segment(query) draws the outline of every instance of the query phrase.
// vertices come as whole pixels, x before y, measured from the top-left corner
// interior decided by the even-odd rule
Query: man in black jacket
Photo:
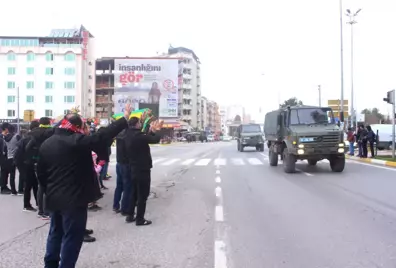
[[[4,138],[4,142],[6,146],[6,151],[7,159],[2,163],[1,170],[1,194],[9,194],[10,189],[12,195],[17,195],[17,192],[15,184],[16,166],[14,162],[14,155],[17,149],[17,145],[21,138],[21,136],[16,133],[14,128],[11,124],[7,123],[3,123],[1,127],[2,129],[2,134]],[[7,188],[8,180],[8,176],[10,179],[10,185],[11,189]]]
[[[44,259],[45,267],[60,267],[75,268],[86,230],[88,203],[96,201],[98,197],[96,189],[98,187],[92,157],[92,152],[102,145],[106,144],[127,126],[127,121],[124,117],[110,125],[105,131],[89,136],[82,134],[83,121],[78,114],[69,114],[55,130],[54,135],[47,139],[40,147],[37,167],[39,182],[45,191],[47,208],[50,212],[51,218],[50,230],[47,241],[46,253]],[[125,118],[129,117],[132,109],[128,104],[125,109]]]
[[[132,117],[129,121],[130,128],[127,131],[125,142],[126,150],[128,154],[128,159],[131,169],[132,184],[133,184],[132,188],[131,203],[129,209],[129,214],[126,218],[126,222],[129,223],[135,221],[134,214],[135,207],[137,201],[136,225],[139,226],[150,225],[152,222],[144,218],[146,207],[146,203],[150,192],[152,160],[149,144],[155,144],[160,142],[161,136],[154,132],[158,130],[154,124],[147,134],[141,131],[142,124],[138,118]]]
[[[127,216],[129,211],[130,199],[132,183],[131,178],[130,168],[126,149],[125,140],[127,136],[127,129],[124,129],[116,138],[116,176],[117,174],[116,182],[116,188],[114,194],[113,211],[117,213],[121,213],[123,216]]]

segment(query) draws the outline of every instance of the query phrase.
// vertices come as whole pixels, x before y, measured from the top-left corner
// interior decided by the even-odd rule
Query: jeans
[[[106,177],[108,169],[108,162],[106,162],[101,171],[99,175],[99,180],[101,188],[102,187],[104,186],[103,181]]]
[[[8,177],[10,177],[10,183],[11,191],[15,193],[16,193],[15,180],[16,167],[12,158],[10,158],[5,161],[1,167],[1,183],[0,185],[2,190],[7,188],[8,182]]]
[[[121,212],[126,213],[129,211],[130,197],[132,189],[132,180],[130,170],[130,166],[127,164],[117,163],[116,166],[116,172],[117,176],[116,183],[116,190],[115,188],[114,196],[113,209],[117,210],[121,209]],[[121,208],[120,206],[120,200],[121,202]]]
[[[354,144],[355,143],[351,142],[349,144],[349,154],[352,156],[354,156]]]
[[[24,208],[32,207],[31,202],[31,193],[33,189],[33,194],[36,201],[36,204],[38,204],[37,194],[38,188],[38,182],[35,171],[33,166],[25,165],[24,165],[19,168],[20,175],[24,178],[25,182],[24,197]]]
[[[73,208],[61,211],[52,212],[51,215],[50,229],[47,241],[46,252],[44,259],[45,268],[75,268],[83,242],[87,223],[87,207],[80,207],[76,208]]]
[[[131,170],[132,184],[132,193],[130,199],[130,205],[128,215],[134,215],[134,211],[136,206],[136,221],[139,222],[143,221],[146,209],[146,203],[150,193],[151,179],[151,170],[141,170],[132,166]]]

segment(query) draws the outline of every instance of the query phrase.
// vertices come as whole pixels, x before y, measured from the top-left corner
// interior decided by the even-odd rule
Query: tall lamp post
[[[354,24],[356,24],[355,18],[357,15],[361,10],[362,9],[359,9],[355,12],[351,12],[351,10],[347,8],[346,13],[347,11],[346,16],[349,17],[349,21],[347,23],[351,25],[351,67],[350,65],[351,73],[351,127],[353,127],[356,123],[356,119],[354,107],[354,52],[354,35],[353,28]]]
[[[339,5],[340,11],[339,9],[340,15],[340,48],[341,72],[341,90],[340,117],[340,121],[343,122],[344,122],[344,77],[343,50],[343,9],[342,0],[339,1]]]

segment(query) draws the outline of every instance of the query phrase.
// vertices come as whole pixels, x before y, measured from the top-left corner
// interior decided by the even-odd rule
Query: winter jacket
[[[129,164],[132,166],[142,170],[150,170],[152,167],[152,160],[150,148],[149,144],[155,144],[160,142],[161,136],[155,133],[150,133],[146,134],[139,129],[133,129],[131,128],[126,131],[126,135],[125,144],[128,157]]]
[[[98,148],[106,144],[127,126],[127,119],[121,118],[100,133],[96,133],[90,136],[69,131],[65,129],[56,128],[54,133],[51,137],[44,141],[39,150],[39,155],[37,167],[38,178],[40,184],[43,188],[46,195],[46,203],[49,211],[59,211],[79,207],[85,207],[90,203],[99,199],[100,191],[97,181],[97,175],[93,167],[92,151],[96,152]]]
[[[116,155],[117,163],[124,164],[128,164],[128,156],[125,141],[127,132],[128,131],[124,130],[116,137]]]
[[[9,133],[4,137],[4,141],[7,148],[7,158],[9,159],[13,159],[18,146],[17,146],[19,141],[21,140],[21,136],[17,134]]]

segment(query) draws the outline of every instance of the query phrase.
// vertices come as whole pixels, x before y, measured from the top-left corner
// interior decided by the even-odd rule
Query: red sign
[[[129,72],[120,75],[120,82],[124,85],[128,83],[138,83],[142,80],[144,76],[141,74],[135,74],[135,72]]]
[[[82,33],[83,39],[83,43],[82,41],[83,46],[82,57],[83,60],[87,60],[87,51],[89,36],[89,32],[87,31],[83,31]]]

